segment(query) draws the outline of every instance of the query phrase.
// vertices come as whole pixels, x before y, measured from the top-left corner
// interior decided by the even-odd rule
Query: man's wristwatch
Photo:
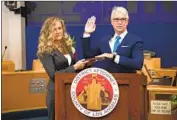
[[[114,60],[117,54],[115,51],[113,54],[113,60]]]

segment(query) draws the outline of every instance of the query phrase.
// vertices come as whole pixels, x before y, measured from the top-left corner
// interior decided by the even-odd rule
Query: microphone
[[[2,56],[2,61],[5,54],[7,47],[6,45]]]

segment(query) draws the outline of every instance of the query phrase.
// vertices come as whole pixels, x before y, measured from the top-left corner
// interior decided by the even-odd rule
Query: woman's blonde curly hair
[[[47,19],[46,19],[41,29],[39,38],[38,43],[38,48],[37,55],[38,57],[42,56],[44,52],[46,52],[52,54],[53,51],[57,49],[57,48],[54,43],[53,37],[52,34],[52,27],[53,27],[52,25],[57,21],[58,21],[62,24],[63,32],[64,30],[64,35],[61,41],[60,42],[59,48],[60,52],[64,54],[67,54],[73,51],[71,49],[73,41],[72,40],[69,35],[68,35],[66,31],[66,27],[63,20],[58,17],[51,17]]]

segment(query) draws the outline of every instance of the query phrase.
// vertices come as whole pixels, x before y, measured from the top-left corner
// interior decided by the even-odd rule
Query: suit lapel
[[[70,54],[72,61],[74,59],[74,55],[71,51],[69,54]]]
[[[68,61],[66,57],[57,49],[55,53],[61,60],[62,61]],[[69,66],[68,62],[66,62],[68,66]]]
[[[104,44],[105,46],[104,45],[105,51],[103,52],[111,53],[111,50],[109,42],[113,36],[114,35],[111,35],[107,37],[104,42],[106,43]]]
[[[56,53],[59,57],[60,55],[60,57],[63,61],[67,61],[67,65],[69,66],[68,60],[58,49]],[[71,65],[75,63],[75,60],[74,55],[71,51],[69,54],[71,57]]]
[[[108,40],[106,44],[104,45],[106,45],[105,47],[106,49],[105,48],[106,52],[111,53],[111,49],[109,43],[109,42]]]
[[[74,64],[75,60],[74,55],[71,51],[70,55],[71,57],[71,65]]]

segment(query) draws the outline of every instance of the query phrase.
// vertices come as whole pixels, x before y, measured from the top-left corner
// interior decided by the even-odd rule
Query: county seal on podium
[[[102,117],[108,114],[114,109],[118,102],[119,98],[119,90],[118,85],[115,79],[110,73],[103,69],[97,68],[88,68],[78,73],[74,79],[71,86],[71,98],[74,105],[79,111],[87,116],[92,117]]]

